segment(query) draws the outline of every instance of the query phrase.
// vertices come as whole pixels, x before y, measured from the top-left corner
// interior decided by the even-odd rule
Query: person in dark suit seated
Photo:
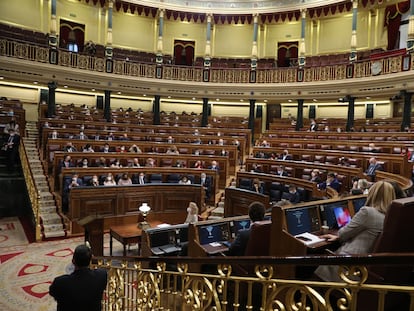
[[[287,149],[285,149],[281,155],[280,154],[279,159],[284,160],[292,160],[292,156],[289,153]]]
[[[90,269],[89,267],[92,256],[91,250],[87,245],[83,245],[76,246],[73,256],[72,262],[74,266],[74,271],[70,274],[63,275],[55,278],[49,288],[49,293],[57,302],[57,311],[81,310],[96,311],[101,311],[101,302],[103,294],[107,284],[107,271],[103,269]]]
[[[288,176],[288,174],[285,170],[285,169],[283,165],[279,165],[277,168],[276,174],[274,175],[281,176]]]
[[[210,199],[211,193],[211,186],[212,182],[211,181],[211,177],[206,175],[205,173],[201,173],[200,178],[200,185],[203,186],[203,187],[205,191],[205,199],[208,200]]]
[[[317,169],[313,169],[311,173],[311,176],[310,181],[318,184],[322,182],[322,180],[320,176],[320,171]]]
[[[263,194],[264,192],[263,184],[261,182],[258,178],[255,178],[253,181],[252,187],[251,190],[252,191],[254,192]]]
[[[377,162],[376,158],[375,157],[371,157],[369,161],[369,165],[365,173],[369,178],[370,176],[371,181],[374,181],[375,179],[376,171],[383,171],[383,168],[381,164]]]
[[[60,172],[62,168],[68,168],[76,166],[73,164],[75,163],[73,163],[70,155],[67,155],[63,158],[65,159],[61,162],[60,163],[60,168],[59,172]]]
[[[73,146],[72,142],[67,142],[67,143],[63,150],[65,152],[75,152],[78,150]]]
[[[323,183],[318,184],[318,188],[322,190],[328,188],[326,187],[330,187],[332,188],[338,192],[340,191],[341,184],[336,177],[336,174],[332,172],[327,173],[327,177],[326,181],[322,182]]]
[[[219,167],[217,161],[213,160],[211,163],[211,165],[207,168],[214,170],[219,171]]]
[[[248,229],[240,230],[237,235],[235,239],[231,244],[228,251],[227,250],[226,255],[231,256],[244,256],[246,248],[250,235],[250,228]],[[263,221],[265,214],[265,207],[262,203],[258,202],[252,202],[249,206],[248,210],[249,212],[249,216],[251,220],[251,224],[258,221]]]
[[[6,142],[3,147],[4,152],[5,151],[7,159],[7,168],[9,172],[13,172],[15,164],[17,163],[18,158],[18,154],[20,142],[20,135],[17,134],[14,128],[9,128],[8,131],[9,134],[7,138]]]
[[[286,193],[286,192],[284,193],[282,198],[287,200],[293,204],[299,203],[301,200],[300,194],[297,190],[296,186],[294,185],[290,185],[288,190],[290,191]]]
[[[314,119],[311,119],[310,124],[309,132],[310,130],[310,132],[314,132],[318,130],[318,125]]]

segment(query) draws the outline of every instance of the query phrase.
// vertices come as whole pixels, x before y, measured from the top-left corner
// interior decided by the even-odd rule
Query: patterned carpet
[[[49,286],[55,277],[66,273],[72,258],[74,248],[83,242],[84,238],[80,237],[48,242],[33,243],[29,244],[25,236],[24,231],[17,218],[2,218],[0,222],[0,308],[1,311],[56,311],[56,303],[48,293]],[[105,236],[104,254],[109,256],[109,237],[107,233]],[[115,255],[122,254],[122,246],[115,241],[114,246],[114,251]],[[133,253],[135,249],[131,249],[131,255]]]

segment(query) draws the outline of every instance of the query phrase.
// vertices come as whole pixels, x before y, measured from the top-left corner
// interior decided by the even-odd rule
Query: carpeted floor
[[[68,266],[71,262],[74,248],[84,241],[83,237],[72,238],[49,242],[29,243],[25,235],[23,228],[17,218],[2,218],[0,224],[0,311],[56,311],[56,304],[51,296],[48,295],[49,286],[55,277],[66,273]],[[122,245],[114,240],[114,255],[122,255]],[[109,256],[109,235],[105,234],[104,254]],[[129,254],[135,255],[137,248],[132,248]]]

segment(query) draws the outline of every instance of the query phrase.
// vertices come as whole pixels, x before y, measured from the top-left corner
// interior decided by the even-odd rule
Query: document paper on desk
[[[322,242],[325,242],[326,240],[321,238],[318,236],[308,232],[307,232],[300,234],[294,236],[306,245],[309,246]]]

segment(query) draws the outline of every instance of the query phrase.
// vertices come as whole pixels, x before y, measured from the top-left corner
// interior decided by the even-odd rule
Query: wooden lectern
[[[103,223],[104,219],[103,216],[97,215],[91,215],[78,220],[78,224],[84,228],[85,232],[85,242],[88,241],[91,246],[93,256],[103,256],[103,248],[104,232]]]

